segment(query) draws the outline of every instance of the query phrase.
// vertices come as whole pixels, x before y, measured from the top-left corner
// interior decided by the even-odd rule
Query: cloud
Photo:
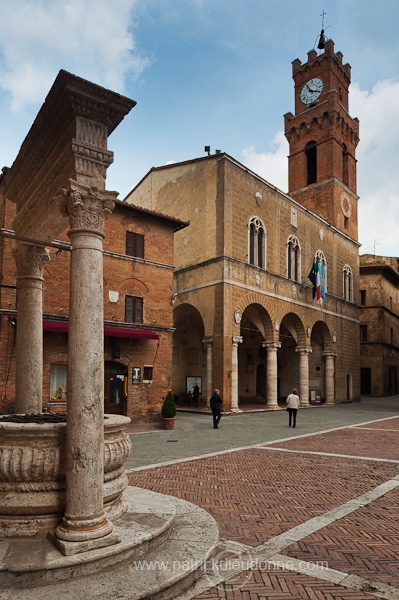
[[[148,59],[141,55],[136,47],[134,37],[130,28],[132,12],[137,0],[114,0],[110,3],[106,0],[3,0],[1,8],[0,31],[0,87],[11,95],[12,111],[19,111],[26,103],[42,101],[59,70],[63,68],[106,87],[123,92],[125,78],[129,75],[138,76],[148,64]]]
[[[274,150],[263,153],[257,153],[254,146],[248,147],[242,151],[243,163],[250,169],[270,183],[283,191],[288,190],[288,144],[284,135],[283,131],[279,131],[275,136],[273,140],[273,144]]]
[[[359,239],[362,244],[361,253],[371,253],[375,250],[376,254],[384,255],[399,256],[398,232],[399,228],[399,82],[392,80],[386,80],[377,82],[370,92],[361,90],[358,84],[352,84],[350,92],[350,113],[358,117],[360,122],[360,140],[357,151],[358,169],[357,168],[359,203]]]
[[[360,253],[376,253],[382,255],[399,256],[399,87],[399,81],[385,80],[377,82],[370,92],[361,89],[357,83],[352,84],[350,90],[350,114],[360,120],[360,140],[357,150],[357,169],[358,193],[360,197],[358,214],[359,226],[359,240],[362,244]],[[278,131],[273,141],[275,147],[271,152],[257,153],[255,147],[245,148],[242,153],[244,164],[275,186],[283,190],[287,190],[288,159],[288,146],[282,131]]]

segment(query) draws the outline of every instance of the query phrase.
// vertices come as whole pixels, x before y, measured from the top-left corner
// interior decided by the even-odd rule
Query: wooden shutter
[[[126,231],[126,255],[140,258],[144,258],[144,235],[132,232]]]
[[[125,296],[125,322],[138,323],[143,323],[143,298],[139,297],[131,296]]]

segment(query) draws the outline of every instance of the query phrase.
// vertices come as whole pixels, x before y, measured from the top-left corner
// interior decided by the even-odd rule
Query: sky
[[[137,104],[109,138],[108,147],[114,154],[114,163],[108,168],[107,189],[118,191],[121,201],[152,167],[205,156],[204,145],[227,153],[283,191],[287,192],[288,146],[283,133],[283,114],[294,111],[294,91],[291,62],[297,58],[306,63],[308,51],[316,47],[324,13],[324,31],[353,69],[349,100],[349,113],[360,120],[360,139],[356,156],[358,161],[359,229],[360,252],[399,257],[399,56],[398,29],[399,3],[394,0],[268,0],[0,0],[0,167],[11,165],[59,70],[63,69],[135,100]]]

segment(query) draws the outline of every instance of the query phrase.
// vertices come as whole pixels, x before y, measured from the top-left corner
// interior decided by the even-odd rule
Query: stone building
[[[134,421],[159,420],[161,403],[171,385],[172,338],[173,318],[171,301],[173,284],[173,232],[186,225],[179,220],[128,205],[116,200],[114,210],[105,222],[104,257],[104,408],[106,413],[127,415]],[[53,412],[66,410],[68,383],[68,326],[69,304],[70,240],[65,232],[58,236],[56,246],[49,246],[49,259],[44,266],[43,361],[43,405]],[[12,224],[15,217],[15,204],[3,197],[1,208],[1,225],[3,234],[0,238],[1,265],[0,310],[1,329],[0,346],[0,396],[3,406],[13,404],[15,398],[16,362],[15,340],[18,321],[16,310],[16,263],[13,253],[17,242],[12,237]]]
[[[188,394],[196,381],[199,385],[205,402],[215,387],[220,389],[225,409],[237,410],[253,403],[275,410],[294,386],[299,389],[302,406],[319,400],[329,404],[359,400],[360,389],[359,341],[357,208],[355,148],[358,142],[358,121],[350,117],[348,110],[348,89],[350,81],[350,66],[342,63],[342,54],[334,51],[334,43],[328,40],[322,53],[310,52],[304,65],[297,59],[292,63],[295,88],[295,114],[285,114],[285,133],[289,143],[289,193],[285,194],[227,154],[222,152],[196,159],[152,169],[126,198],[127,202],[190,221],[190,226],[177,233],[175,239],[175,261],[173,368],[173,391],[179,398]],[[313,264],[319,269],[324,300],[313,299],[312,287],[308,278]]]
[[[399,273],[398,258],[370,255],[361,255],[360,260],[360,277],[359,281],[360,291],[360,350],[361,372],[361,393],[365,395],[386,396],[398,393],[399,389],[398,375],[399,367]]]

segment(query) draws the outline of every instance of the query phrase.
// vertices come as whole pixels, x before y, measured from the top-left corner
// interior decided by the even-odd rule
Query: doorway
[[[126,366],[115,361],[105,361],[104,368],[104,411],[108,414],[117,414],[122,415],[126,414],[127,382],[128,370]]]
[[[364,395],[371,395],[371,368],[361,368],[361,394]]]

